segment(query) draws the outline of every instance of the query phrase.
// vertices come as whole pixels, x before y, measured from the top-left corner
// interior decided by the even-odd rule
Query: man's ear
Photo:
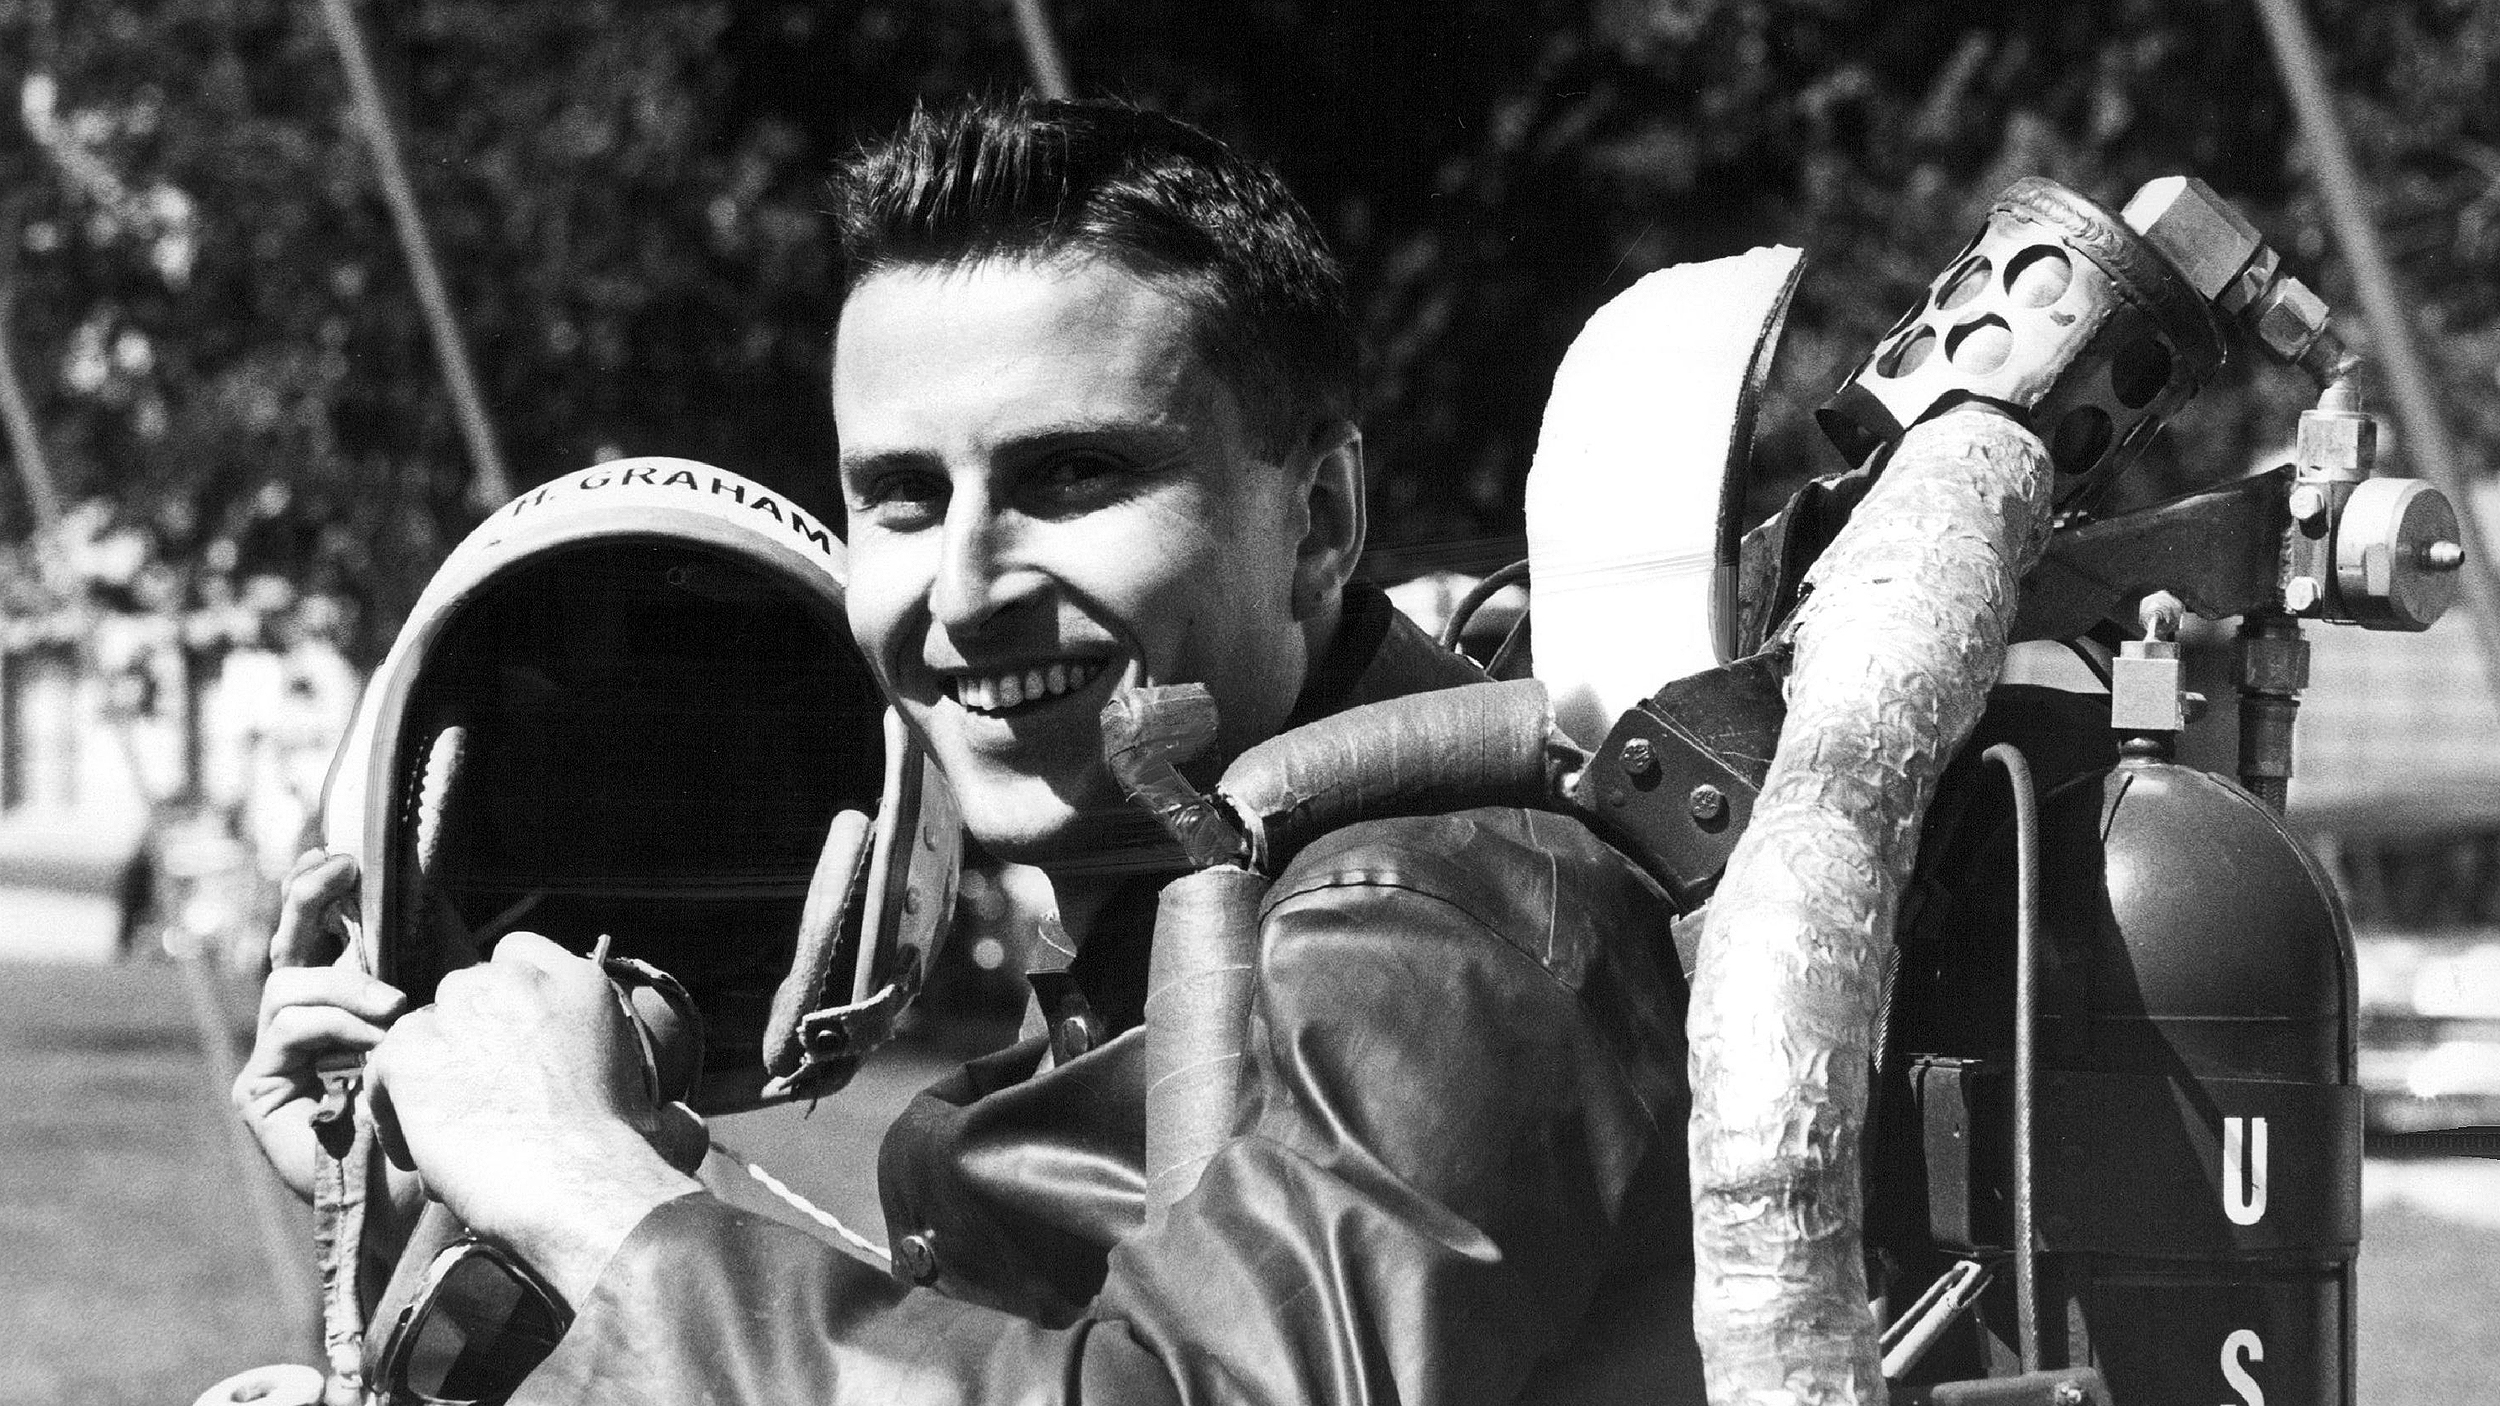
[[[1330,420],[1315,426],[1304,448],[1308,474],[1302,486],[1306,519],[1296,562],[1292,606],[1295,619],[1307,622],[1332,607],[1353,573],[1363,549],[1367,529],[1365,480],[1360,430],[1348,420]]]

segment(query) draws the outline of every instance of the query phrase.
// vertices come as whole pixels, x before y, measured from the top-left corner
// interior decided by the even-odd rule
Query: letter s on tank
[[[2220,1356],[2220,1366],[2226,1382],[2241,1399],[2237,1402],[2225,1402],[2221,1406],[2266,1406],[2264,1393],[2241,1359],[2244,1352],[2247,1362],[2263,1361],[2263,1347],[2260,1338],[2253,1330],[2240,1329],[2233,1332],[2225,1339]]]

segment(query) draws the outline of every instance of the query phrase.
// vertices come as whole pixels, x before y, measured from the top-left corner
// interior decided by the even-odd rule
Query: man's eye
[[[877,476],[856,496],[852,505],[853,516],[867,519],[889,530],[905,530],[942,521],[947,501],[947,484],[936,475],[896,473]]]
[[[1126,461],[1100,454],[1079,453],[1057,456],[1036,467],[1025,479],[1025,488],[1042,512],[1078,510],[1102,505],[1124,494],[1137,476]]]

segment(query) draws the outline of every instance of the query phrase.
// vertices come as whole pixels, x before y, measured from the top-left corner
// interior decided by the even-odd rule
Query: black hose
[[[2039,877],[2037,799],[2030,770],[2021,751],[2009,742],[1988,747],[1982,758],[2006,769],[2015,807],[2017,877],[2013,1164],[2014,1200],[2014,1251],[2020,1362],[2024,1373],[2040,1370],[2034,1224],[2033,1129],[2036,1064],[2035,1020]]]

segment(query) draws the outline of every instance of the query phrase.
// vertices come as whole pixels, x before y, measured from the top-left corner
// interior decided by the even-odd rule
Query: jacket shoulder
[[[1654,880],[1574,818],[1550,812],[1494,807],[1434,815],[1367,820],[1342,827],[1306,846],[1277,878],[1263,906],[1263,920],[1316,907],[1370,902],[1441,907],[1522,950],[1568,986],[1578,987],[1589,965],[1614,943],[1665,944],[1676,911]]]

